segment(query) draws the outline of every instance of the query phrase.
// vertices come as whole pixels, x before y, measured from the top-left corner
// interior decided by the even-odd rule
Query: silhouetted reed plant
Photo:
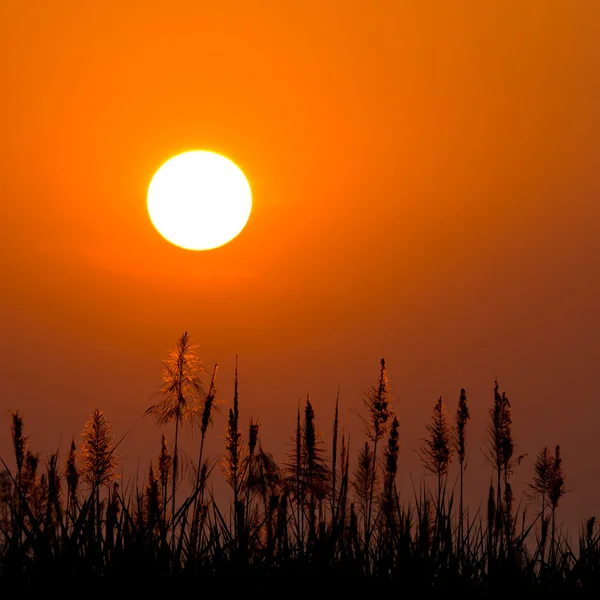
[[[400,444],[399,417],[393,413],[385,360],[381,360],[378,382],[365,393],[363,420],[366,439],[357,443],[353,459],[350,437],[341,432],[338,393],[332,427],[332,454],[329,458],[310,396],[299,404],[289,452],[280,466],[262,445],[259,420],[251,417],[246,429],[240,421],[237,358],[233,402],[226,419],[224,452],[217,466],[232,490],[232,505],[219,507],[208,484],[215,466],[202,455],[216,403],[216,364],[206,392],[201,379],[206,372],[186,332],[166,359],[160,400],[145,411],[161,425],[174,424],[172,443],[162,433],[158,452],[143,481],[119,482],[116,476],[119,458],[108,419],[97,408],[84,426],[79,443],[74,437],[63,463],[55,452],[44,461],[31,449],[19,411],[10,415],[14,461],[0,473],[0,574],[3,581],[32,586],[71,581],[134,582],[169,591],[194,577],[205,586],[226,579],[229,592],[241,581],[245,591],[266,591],[272,582],[293,580],[295,589],[310,591],[309,582],[315,577],[335,578],[338,591],[358,590],[362,579],[381,590],[452,591],[464,594],[503,595],[511,591],[573,593],[600,589],[600,542],[594,516],[580,530],[578,548],[572,548],[556,522],[561,498],[567,492],[559,445],[552,453],[546,446],[535,459],[526,500],[537,508],[531,516],[513,498],[511,476],[524,456],[516,457],[510,402],[496,380],[487,428],[486,456],[492,469],[486,511],[471,518],[463,504],[463,478],[467,476],[467,425],[470,417],[465,389],[460,390],[455,417],[451,423],[442,396],[436,401],[419,453],[425,470],[436,477],[433,491],[423,483],[410,500],[401,500],[398,491]],[[182,473],[178,440],[184,423],[200,432],[197,463],[190,466],[191,488],[187,495],[177,494]],[[458,502],[447,483],[453,461],[458,464]]]

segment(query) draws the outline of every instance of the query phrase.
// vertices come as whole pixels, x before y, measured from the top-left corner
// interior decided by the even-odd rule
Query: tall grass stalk
[[[162,374],[163,383],[159,391],[160,399],[158,403],[150,406],[143,414],[154,416],[158,425],[174,422],[175,426],[171,474],[172,488],[171,493],[172,515],[173,521],[176,513],[176,491],[179,467],[179,453],[178,448],[179,432],[181,424],[186,421],[192,423],[199,409],[200,403],[204,396],[201,374],[205,372],[204,366],[199,359],[196,352],[197,345],[192,344],[187,331],[182,334],[164,362],[164,366]],[[175,532],[173,527],[172,543],[175,544]]]

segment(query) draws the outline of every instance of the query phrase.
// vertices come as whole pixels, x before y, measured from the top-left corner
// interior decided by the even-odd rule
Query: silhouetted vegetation
[[[56,452],[41,465],[39,455],[30,449],[23,418],[17,411],[10,418],[15,467],[0,471],[0,578],[4,584],[36,589],[96,584],[96,589],[118,583],[125,589],[172,592],[193,584],[198,591],[226,585],[227,592],[266,592],[291,579],[296,592],[310,593],[313,579],[330,580],[339,593],[379,590],[383,592],[448,592],[489,597],[515,592],[548,596],[597,592],[600,588],[600,535],[593,516],[580,531],[578,548],[572,548],[556,524],[560,500],[567,491],[559,447],[541,450],[534,462],[528,494],[540,509],[531,518],[515,505],[510,480],[522,457],[516,457],[510,402],[496,380],[487,430],[486,455],[493,470],[485,514],[470,518],[463,508],[463,494],[469,413],[466,391],[461,388],[453,423],[448,418],[442,396],[437,400],[419,452],[424,468],[435,476],[435,490],[422,486],[410,502],[400,501],[397,484],[400,448],[398,416],[392,410],[385,361],[381,360],[378,382],[365,393],[363,420],[366,440],[360,442],[353,462],[349,437],[340,434],[339,393],[333,417],[332,454],[329,458],[310,396],[299,406],[290,451],[280,466],[262,446],[259,419],[250,418],[246,433],[240,424],[237,361],[233,402],[226,417],[225,446],[219,469],[232,489],[233,505],[219,507],[208,484],[214,468],[202,454],[216,402],[216,364],[206,392],[200,378],[206,371],[185,333],[165,362],[160,400],[145,411],[161,425],[173,422],[175,431],[171,445],[162,434],[156,462],[150,464],[144,481],[118,482],[115,475],[119,458],[107,417],[97,408],[84,426],[79,449],[74,438],[62,467]],[[178,447],[180,428],[185,422],[200,432],[200,448],[189,495],[175,497],[181,476]],[[460,467],[458,509],[446,481],[453,456]]]

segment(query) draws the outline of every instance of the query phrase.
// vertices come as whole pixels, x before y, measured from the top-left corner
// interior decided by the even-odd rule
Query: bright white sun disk
[[[206,250],[222,246],[237,236],[248,222],[252,206],[252,197],[249,183],[241,170],[230,160],[218,154],[207,151],[191,151],[173,157],[161,166],[152,179],[148,191],[148,211],[152,222],[161,235],[175,245],[192,250]]]

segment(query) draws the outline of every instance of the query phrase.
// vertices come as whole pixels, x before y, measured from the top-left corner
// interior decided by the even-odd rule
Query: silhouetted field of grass
[[[291,450],[281,465],[261,446],[259,421],[251,421],[244,432],[239,421],[237,367],[233,402],[227,417],[225,448],[218,468],[233,490],[230,506],[219,506],[212,495],[211,478],[220,475],[202,454],[215,403],[217,376],[216,364],[207,391],[202,385],[203,368],[186,333],[182,335],[166,361],[158,401],[145,412],[160,425],[172,424],[175,436],[169,444],[163,434],[160,449],[143,482],[116,481],[117,454],[109,423],[100,410],[95,410],[83,431],[79,448],[74,441],[65,460],[52,453],[42,466],[39,455],[29,449],[22,416],[17,412],[10,417],[14,453],[12,469],[4,460],[0,481],[0,578],[4,586],[41,591],[117,590],[156,595],[187,590],[266,594],[285,593],[323,595],[330,589],[336,594],[459,593],[463,596],[499,597],[516,592],[536,597],[589,595],[600,591],[600,542],[594,517],[582,526],[577,547],[572,548],[556,523],[560,500],[566,490],[559,448],[542,450],[536,458],[529,496],[538,509],[528,516],[514,500],[510,480],[520,458],[515,455],[510,402],[495,384],[493,403],[489,410],[486,451],[494,476],[484,513],[469,519],[463,507],[463,483],[469,415],[466,391],[462,389],[455,414],[449,418],[442,397],[435,404],[426,439],[419,450],[424,468],[435,477],[434,489],[418,489],[411,502],[400,502],[396,483],[399,452],[398,420],[391,411],[386,369],[383,359],[376,383],[364,395],[363,419],[365,438],[352,459],[349,440],[340,432],[337,402],[331,430],[331,456],[327,454],[310,399],[298,411]],[[200,442],[196,464],[181,465],[178,437],[184,423],[198,428]],[[460,477],[457,493],[448,493],[446,484],[450,462],[459,463]],[[180,485],[185,470],[191,479],[191,490],[183,496]]]

